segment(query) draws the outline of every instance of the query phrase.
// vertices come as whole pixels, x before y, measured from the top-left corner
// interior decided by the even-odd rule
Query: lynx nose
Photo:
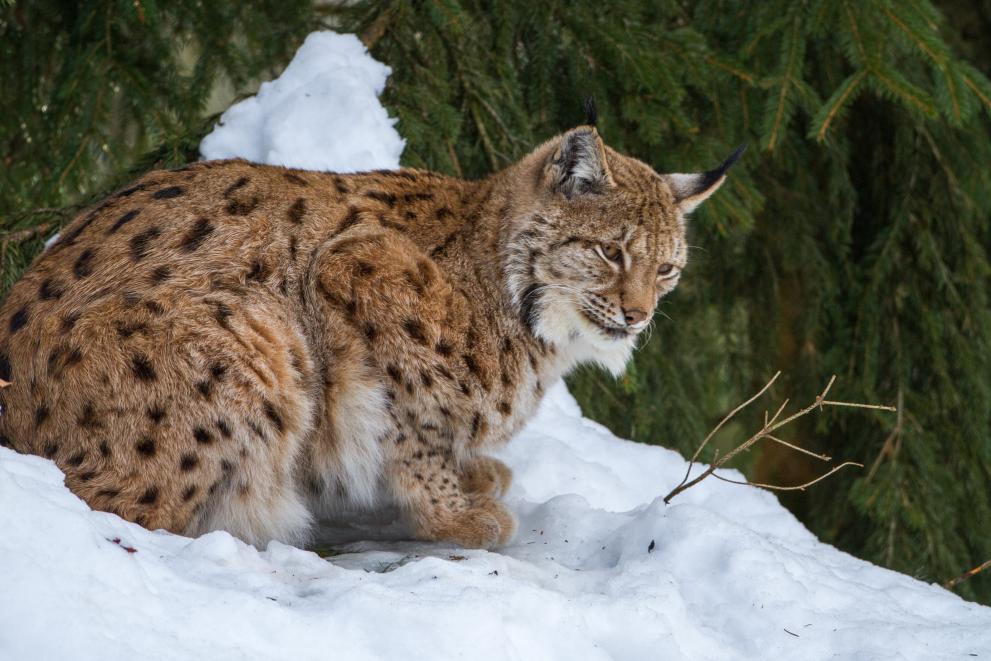
[[[632,309],[624,309],[624,317],[626,324],[631,326],[639,324],[644,321],[647,317],[646,313],[642,310],[636,308]]]

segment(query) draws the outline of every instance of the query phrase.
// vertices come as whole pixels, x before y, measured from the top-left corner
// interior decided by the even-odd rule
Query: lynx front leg
[[[516,526],[515,519],[506,507],[490,495],[495,489],[469,491],[465,488],[480,485],[492,486],[496,482],[490,479],[486,482],[458,472],[450,454],[439,451],[416,451],[411,458],[395,461],[390,470],[394,490],[410,514],[417,537],[431,541],[452,541],[467,548],[490,548],[506,544],[513,536]],[[508,474],[508,468],[498,463]],[[503,473],[493,468],[502,478]]]

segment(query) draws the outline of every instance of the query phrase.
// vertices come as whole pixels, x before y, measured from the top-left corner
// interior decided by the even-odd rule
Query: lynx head
[[[537,148],[515,168],[517,196],[525,199],[510,225],[505,260],[509,291],[532,333],[560,348],[574,363],[596,361],[617,375],[623,371],[638,336],[649,324],[660,298],[675,289],[688,259],[684,217],[721,186],[729,168],[744,151],[740,147],[717,169],[693,174],[658,174],[642,162],[606,147],[592,123],[566,132]]]

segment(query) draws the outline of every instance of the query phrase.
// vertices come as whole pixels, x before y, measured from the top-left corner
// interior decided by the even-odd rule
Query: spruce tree
[[[898,404],[899,414],[828,412],[795,431],[798,440],[840,459],[864,462],[864,471],[837,474],[819,486],[783,499],[819,537],[863,557],[931,581],[943,581],[991,557],[991,322],[989,318],[991,164],[991,50],[974,25],[991,25],[991,4],[962,2],[814,0],[655,2],[404,0],[311,5],[307,2],[207,3],[9,1],[0,11],[0,134],[5,168],[0,175],[0,218],[4,224],[3,285],[13,280],[44,236],[16,234],[64,222],[76,208],[138,169],[196,158],[195,144],[211,124],[207,100],[221,82],[240,92],[283,67],[309,27],[319,24],[360,34],[374,56],[395,69],[383,98],[408,142],[404,164],[475,178],[510,163],[537,142],[581,121],[581,99],[594,94],[606,142],[665,172],[714,166],[739,142],[752,145],[725,187],[692,217],[692,258],[678,291],[662,303],[654,333],[619,381],[589,369],[569,380],[584,409],[623,436],[690,452],[723,413],[782,369],[774,395],[809,400],[835,372],[837,398]],[[817,468],[767,446],[752,454],[740,468],[760,481],[799,482]],[[982,574],[958,586],[961,595],[991,603],[991,577]],[[718,440],[732,444],[741,428],[730,427]],[[658,484],[658,496],[674,485]]]

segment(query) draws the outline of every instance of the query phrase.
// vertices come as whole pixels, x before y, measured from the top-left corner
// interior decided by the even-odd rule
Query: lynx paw
[[[420,527],[420,537],[430,541],[452,541],[466,548],[479,548],[488,549],[504,545],[512,539],[516,528],[515,518],[507,508],[499,502],[489,497],[475,497],[470,500],[468,507],[456,512],[446,512],[440,520],[429,521]]]
[[[499,499],[507,492],[512,480],[512,470],[498,459],[485,456],[479,456],[467,463],[460,474],[461,487],[466,493],[492,496]]]

